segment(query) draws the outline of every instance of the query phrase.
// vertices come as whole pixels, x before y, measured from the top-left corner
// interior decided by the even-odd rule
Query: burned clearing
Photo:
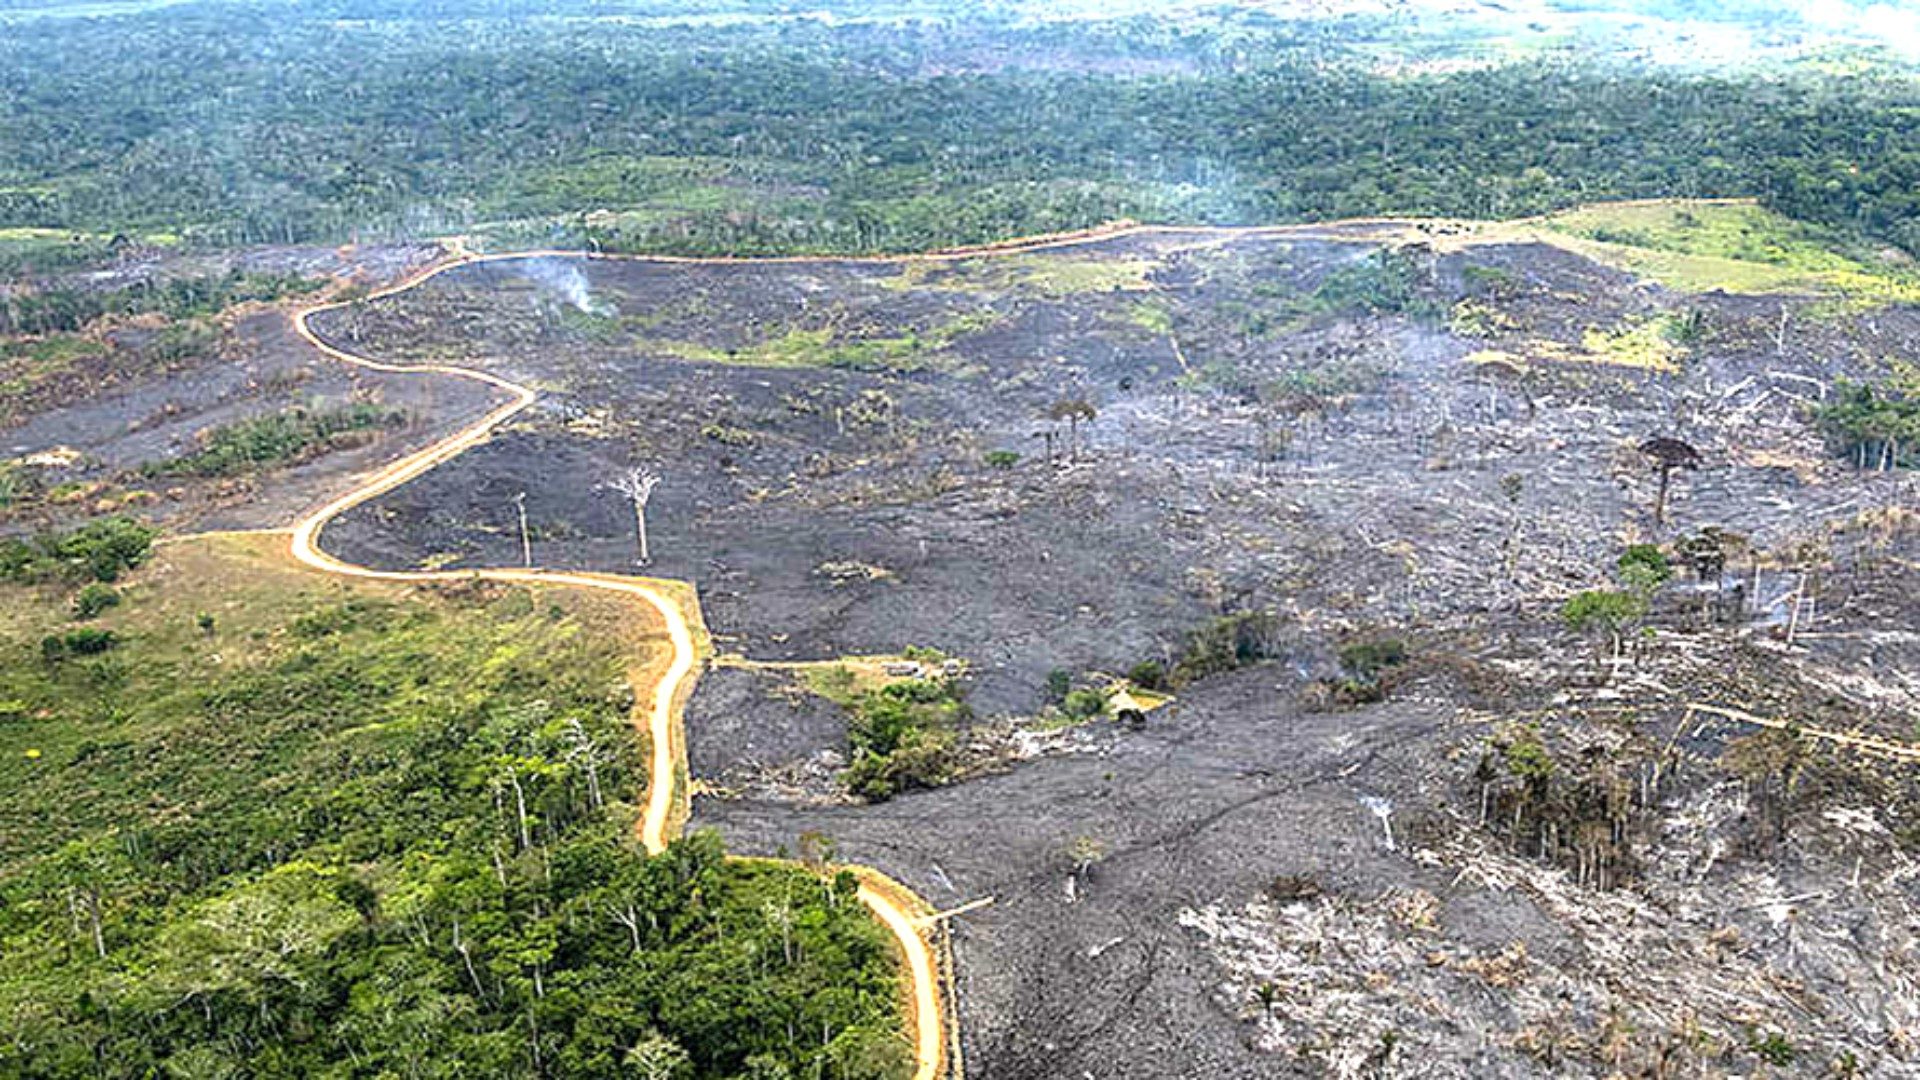
[[[79,330],[47,330],[0,345],[0,533],[57,530],[99,514],[128,513],[151,518],[177,531],[276,527],[341,485],[344,477],[368,472],[479,415],[489,404],[488,395],[459,380],[431,380],[353,369],[319,354],[295,334],[281,308],[256,299],[227,305],[193,298],[257,281],[275,282],[275,292],[307,293],[335,281],[393,277],[432,258],[435,249],[412,245],[334,250],[280,248],[218,254],[129,253],[104,270],[47,278],[19,291],[42,302],[44,320],[60,317],[61,306],[112,311]],[[183,310],[149,310],[155,297],[184,297]]]
[[[638,551],[629,472],[657,474],[646,498],[647,574],[694,582],[716,653],[685,714],[696,818],[747,853],[832,852],[893,874],[939,908],[973,906],[950,922],[965,1065],[991,1078],[1328,1075],[1908,1074],[1920,1068],[1915,912],[1920,813],[1909,743],[1920,706],[1920,494],[1897,446],[1837,434],[1830,407],[1852,383],[1911,393],[1920,308],[1830,292],[1759,294],[1665,287],[1517,229],[1384,223],[1255,231],[1152,229],[1056,247],[965,258],[708,262],[546,256],[467,263],[398,294],[321,312],[311,326],[326,341],[387,363],[476,367],[538,389],[539,400],[484,443],[332,522],[324,544],[346,561],[393,569],[537,566],[630,572]],[[335,371],[264,313],[241,323],[245,371],[297,367],[308,399],[393,403],[410,424],[212,502],[183,498],[181,520],[268,524],[326,488],[332,470],[369,468],[483,410],[486,396],[435,376]],[[119,391],[37,414],[8,434],[24,453],[89,431],[89,453],[124,470],[159,454],[121,429],[137,408]],[[891,800],[867,803],[849,792],[849,768],[880,754]],[[281,400],[209,380],[204,399],[258,415]]]
[[[1227,1076],[1404,1071],[1466,1076],[1746,1068],[1898,1074],[1915,1067],[1914,765],[1859,754],[1825,735],[1912,736],[1917,690],[1915,485],[1901,472],[1856,469],[1813,417],[1838,379],[1883,380],[1920,351],[1920,311],[1843,299],[1670,291],[1549,244],[1375,225],[1262,234],[1158,230],[1044,251],[957,260],[709,264],[546,258],[476,264],[318,321],[322,336],[395,362],[472,364],[543,389],[541,404],[487,444],[341,519],[327,539],[344,558],[385,567],[510,565],[521,557],[514,499],[523,491],[536,563],[623,571],[634,565],[634,514],[609,484],[635,465],[663,477],[646,508],[654,574],[696,582],[717,650],[748,659],[707,673],[687,714],[698,818],[751,850],[790,851],[811,831],[947,906],[994,897],[953,923],[965,1057],[980,1076]],[[966,659],[966,716],[935,779],[960,782],[863,806],[835,783],[850,751],[846,714],[809,688],[796,663],[898,653],[912,645]],[[1176,702],[1126,724],[1071,716],[1058,694],[1146,662],[1178,679]],[[1666,461],[1653,439],[1677,440],[1694,457]],[[1767,729],[1695,705],[1783,722]]]

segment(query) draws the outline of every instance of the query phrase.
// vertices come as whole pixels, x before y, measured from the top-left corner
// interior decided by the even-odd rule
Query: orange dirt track
[[[311,316],[343,305],[330,301],[295,311],[293,326],[308,343],[334,360],[382,372],[447,376],[478,381],[508,393],[510,399],[467,427],[385,467],[352,490],[300,518],[292,527],[291,556],[302,564],[326,573],[385,581],[424,582],[474,579],[604,590],[637,600],[664,623],[673,647],[673,659],[655,685],[644,722],[650,748],[650,777],[640,839],[651,854],[663,850],[684,818],[689,795],[677,778],[686,774],[680,707],[690,689],[700,649],[683,605],[658,582],[618,575],[508,568],[455,571],[382,571],[345,562],[323,551],[317,541],[327,522],[352,508],[400,486],[486,440],[493,430],[537,400],[535,391],[486,372],[448,365],[390,365],[326,344],[309,326]],[[859,898],[895,937],[911,981],[910,1033],[917,1062],[914,1080],[937,1080],[958,1075],[946,1052],[953,1030],[943,1008],[938,967],[928,939],[931,907],[905,887],[866,867],[849,867],[860,879]],[[414,287],[445,270],[483,258],[467,256],[437,263],[372,297],[390,296]],[[514,258],[563,253],[532,253],[484,258]]]
[[[396,488],[485,441],[494,430],[537,400],[536,391],[486,371],[450,365],[397,365],[382,362],[329,345],[310,328],[311,317],[351,303],[334,299],[295,310],[293,328],[313,347],[336,361],[380,372],[453,377],[483,383],[505,393],[509,399],[463,429],[378,471],[356,488],[298,519],[292,527],[291,556],[318,571],[376,580],[424,582],[481,579],[516,583],[598,589],[633,599],[666,625],[674,656],[654,686],[644,723],[650,746],[650,781],[640,837],[649,853],[662,851],[687,816],[686,759],[680,712],[707,641],[696,608],[675,594],[692,597],[691,585],[618,575],[519,568],[430,571],[383,571],[344,562],[323,551],[317,541],[326,524],[344,512]],[[1262,226],[1166,226],[1119,222],[1102,227],[922,253],[878,255],[724,256],[703,257],[541,250],[479,254],[467,251],[459,238],[445,243],[447,256],[364,298],[372,301],[406,292],[445,272],[473,264],[543,257],[704,265],[839,263],[929,263],[1066,248],[1133,236],[1165,235],[1230,237],[1269,236],[1372,243],[1414,240],[1455,245],[1515,239],[1515,230],[1525,230],[1525,239],[1554,244],[1555,237],[1526,228],[1540,219],[1513,222],[1479,236],[1472,223],[1400,218],[1362,218],[1313,224]],[[948,1048],[959,1046],[951,1004],[942,1000],[940,968],[928,939],[940,923],[932,908],[903,885],[868,867],[848,867],[862,880],[858,896],[895,937],[910,975],[912,1001],[908,1020],[917,1060],[915,1080],[956,1080],[962,1070]],[[1813,736],[1904,759],[1920,751],[1826,731],[1806,731]],[[1696,704],[1689,710],[1762,726],[1785,725],[1736,711]]]

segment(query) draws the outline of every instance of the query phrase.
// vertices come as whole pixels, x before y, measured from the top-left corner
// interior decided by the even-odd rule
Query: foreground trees
[[[194,576],[171,566],[126,588],[127,599],[78,633],[115,635],[105,650],[65,647],[43,658],[37,635],[72,625],[61,593],[0,583],[0,602],[25,625],[0,625],[0,718],[35,750],[0,764],[0,1073],[38,1077],[259,1076],[894,1078],[911,1073],[898,1016],[899,972],[890,937],[857,900],[855,882],[795,866],[728,861],[716,835],[695,834],[648,859],[630,826],[645,772],[628,723],[622,657],[545,593],[477,586],[399,595],[312,589],[313,578],[256,562]],[[191,613],[218,604],[218,622]]]

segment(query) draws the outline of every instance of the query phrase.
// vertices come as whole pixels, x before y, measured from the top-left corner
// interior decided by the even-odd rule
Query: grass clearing
[[[1887,250],[1873,250],[1820,227],[1802,223],[1747,202],[1644,202],[1594,205],[1547,216],[1529,223],[1578,253],[1685,292],[1723,291],[1743,294],[1812,293],[1841,297],[1862,303],[1920,302],[1920,270],[1911,259]]]
[[[1162,337],[1170,335],[1173,331],[1173,320],[1171,311],[1163,305],[1149,301],[1142,301],[1128,306],[1122,316],[1125,323],[1153,337]]]
[[[112,256],[115,250],[114,237],[110,234],[59,229],[30,227],[0,228],[0,272],[10,273],[55,271],[96,264]],[[178,247],[179,237],[169,233],[152,233],[137,237],[139,243],[152,247]],[[11,193],[34,194],[34,189],[0,187],[0,199]]]
[[[945,369],[949,366],[943,354],[958,338],[987,329],[997,321],[997,314],[983,311],[961,315],[926,329],[885,336],[852,336],[834,327],[794,328],[743,348],[724,349],[702,343],[667,339],[645,339],[644,345],[683,360],[760,367],[826,367],[865,371],[907,372]]]
[[[1614,328],[1588,327],[1583,335],[1582,344],[1586,361],[1669,373],[1677,371],[1687,352],[1686,347],[1675,340],[1672,320],[1664,316],[1642,320],[1629,320]]]
[[[1150,277],[1160,264],[1153,260],[1135,257],[1113,258],[1050,254],[1012,254],[954,262],[910,262],[902,264],[898,275],[880,280],[886,287],[899,290],[928,289],[999,295],[1011,292],[1056,298],[1096,293],[1149,291],[1154,287]]]
[[[26,396],[50,381],[67,373],[83,360],[104,357],[110,348],[101,342],[74,334],[52,334],[42,337],[0,340],[0,399],[12,399]],[[8,412],[6,406],[0,404],[0,416]]]

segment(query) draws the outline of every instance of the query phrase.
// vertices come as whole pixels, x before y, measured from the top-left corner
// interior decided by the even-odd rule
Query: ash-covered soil
[[[73,490],[75,497],[34,499],[0,507],[0,532],[60,528],[101,513],[126,512],[154,519],[175,532],[278,527],[352,484],[349,477],[371,472],[477,418],[496,400],[489,390],[467,381],[431,376],[386,374],[355,368],[318,354],[296,334],[286,311],[252,303],[207,323],[207,340],[187,352],[168,353],[150,317],[134,317],[100,331],[105,353],[82,362],[43,403],[0,429],[0,462],[28,463],[40,488]],[[402,421],[362,433],[337,450],[248,475],[219,478],[141,475],[141,466],[160,464],[200,449],[207,434],[245,420],[301,409],[320,413],[352,403],[372,404],[398,413]],[[432,250],[418,247],[335,249],[284,247],[234,253],[130,256],[108,269],[55,282],[105,290],[133,288],[145,283],[238,270],[385,280],[431,258]]]
[[[968,659],[982,776],[866,806],[831,791],[846,718],[769,669],[718,668],[704,676],[687,715],[697,817],[746,851],[795,850],[810,829],[946,907],[993,897],[952,921],[966,1066],[979,1077],[1920,1075],[1914,765],[1865,760],[1815,738],[1688,711],[1704,703],[1825,728],[1910,739],[1920,698],[1920,528],[1911,478],[1856,471],[1832,454],[1806,412],[1842,376],[1871,377],[1920,352],[1920,311],[1853,311],[1810,299],[1675,295],[1545,245],[1413,245],[1378,229],[1316,238],[1162,234],[955,263],[685,263],[546,259],[474,265],[321,321],[321,332],[367,356],[476,364],[543,389],[542,404],[487,444],[335,522],[325,542],[347,559],[386,567],[514,565],[521,557],[514,499],[523,492],[538,564],[631,570],[634,517],[608,484],[629,465],[663,475],[648,511],[654,574],[694,581],[719,650],[761,661],[822,660],[929,645]],[[1268,612],[1257,663],[1187,684],[1137,731],[1101,720],[1058,732],[1045,704],[1048,672],[1123,672],[1139,660],[1176,661],[1209,619]],[[1572,634],[1557,613],[1572,593],[1613,586],[1626,544],[1675,544],[1710,525],[1740,538],[1723,572],[1679,578],[1617,644]],[[1338,646],[1382,634],[1405,641],[1408,656],[1371,703],[1342,702]],[[1674,473],[1662,516],[1655,465],[1635,448],[1654,435],[1685,440],[1702,466]]]
[[[1182,634],[1219,612],[1272,605],[1330,627],[1433,622],[1546,602],[1605,582],[1620,547],[1714,524],[1768,549],[1822,521],[1899,500],[1898,483],[1848,471],[1800,414],[1814,387],[1920,348],[1920,312],[1793,324],[1789,349],[1775,345],[1778,300],[1672,297],[1549,246],[1491,246],[1418,257],[1420,299],[1442,310],[1463,299],[1500,312],[1499,329],[1471,338],[1434,321],[1313,300],[1328,275],[1366,268],[1373,245],[1169,235],[950,264],[801,263],[736,265],[540,260],[464,267],[405,295],[321,321],[321,331],[392,360],[474,362],[548,391],[528,422],[333,526],[330,544],[353,559],[399,568],[427,557],[483,566],[518,561],[514,496],[525,491],[538,563],[620,570],[633,566],[632,514],[606,485],[629,463],[664,474],[649,510],[653,573],[695,581],[722,647],[761,659],[816,659],[929,644],[974,661],[976,705],[987,714],[1033,710],[1048,670],[1117,670],[1177,650]],[[1700,311],[1704,330],[1675,375],[1603,362],[1535,362],[1522,375],[1468,358],[1547,343],[1579,352],[1583,338],[1679,310]],[[1654,434],[1685,438],[1705,454],[1706,468],[1675,474],[1665,529],[1653,526],[1656,473],[1633,449]],[[1077,424],[1046,418],[1059,401],[1085,401],[1097,415]],[[988,462],[994,450],[1021,454],[1009,468]]]

